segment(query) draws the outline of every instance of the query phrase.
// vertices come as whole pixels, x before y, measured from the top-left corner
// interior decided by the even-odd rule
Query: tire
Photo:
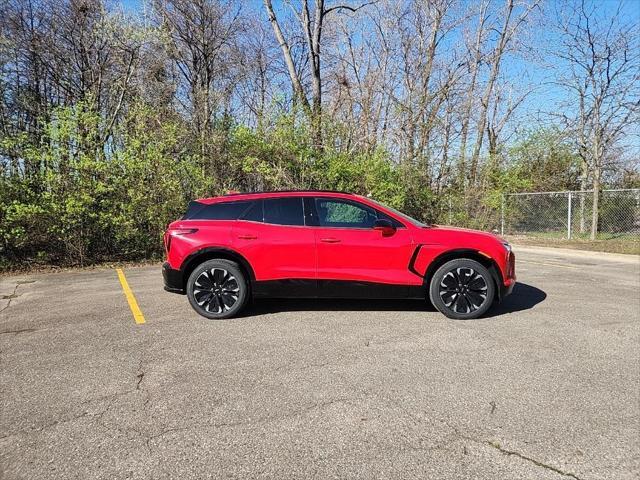
[[[196,267],[189,277],[187,284],[187,295],[192,308],[201,316],[211,319],[224,319],[236,316],[245,306],[249,298],[249,289],[245,275],[237,263],[222,259],[213,259],[204,262]]]
[[[491,306],[495,297],[496,287],[493,279],[488,269],[475,260],[464,258],[449,261],[440,267],[434,274],[431,280],[429,290],[429,297],[435,308],[446,316],[453,319],[474,319],[484,314]]]

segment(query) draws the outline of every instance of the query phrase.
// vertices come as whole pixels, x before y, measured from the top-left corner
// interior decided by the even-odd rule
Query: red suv
[[[334,191],[281,191],[228,195],[191,202],[183,218],[170,224],[164,238],[168,260],[163,266],[165,290],[186,294],[192,306],[200,315],[214,319],[228,318],[239,313],[251,297],[393,298],[429,299],[438,310],[450,318],[469,319],[482,315],[497,301],[510,293],[515,283],[515,262],[509,244],[490,233],[424,224],[402,213],[362,196]]]

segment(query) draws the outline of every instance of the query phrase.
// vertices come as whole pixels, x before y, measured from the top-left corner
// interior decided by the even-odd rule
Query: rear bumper
[[[183,272],[180,270],[172,269],[170,263],[166,262],[163,265],[162,270],[164,282],[164,289],[169,292],[181,294],[185,294],[184,284],[183,279]]]

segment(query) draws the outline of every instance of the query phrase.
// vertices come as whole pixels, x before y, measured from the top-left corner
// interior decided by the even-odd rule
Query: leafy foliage
[[[209,175],[208,163],[193,150],[188,131],[178,116],[172,117],[140,102],[132,106],[107,145],[102,144],[97,133],[102,129],[101,118],[86,101],[73,106],[56,109],[37,144],[24,135],[3,138],[2,153],[19,152],[21,174],[10,174],[11,164],[4,164],[0,179],[0,233],[4,265],[27,261],[42,263],[80,265],[112,259],[130,260],[156,258],[162,255],[162,234],[168,223],[180,217],[190,199],[222,193],[226,190],[313,188],[345,190],[367,195],[426,221],[460,224],[483,228],[495,228],[502,193],[535,186],[547,164],[570,163],[575,160],[570,151],[550,149],[544,134],[530,136],[513,149],[512,163],[487,173],[487,187],[474,196],[451,189],[436,192],[426,187],[424,175],[416,165],[395,164],[389,154],[381,149],[351,153],[327,146],[319,155],[310,145],[308,127],[289,116],[281,116],[270,128],[259,131],[241,125],[231,126],[228,137],[225,184],[218,183],[219,176]],[[475,204],[474,212],[469,215],[468,203]],[[28,175],[23,169],[30,165]]]

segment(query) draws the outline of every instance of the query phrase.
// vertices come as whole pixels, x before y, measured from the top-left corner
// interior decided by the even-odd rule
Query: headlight
[[[511,245],[508,242],[504,242],[502,243],[505,248],[509,254],[510,252],[511,254],[512,247],[511,249]]]

